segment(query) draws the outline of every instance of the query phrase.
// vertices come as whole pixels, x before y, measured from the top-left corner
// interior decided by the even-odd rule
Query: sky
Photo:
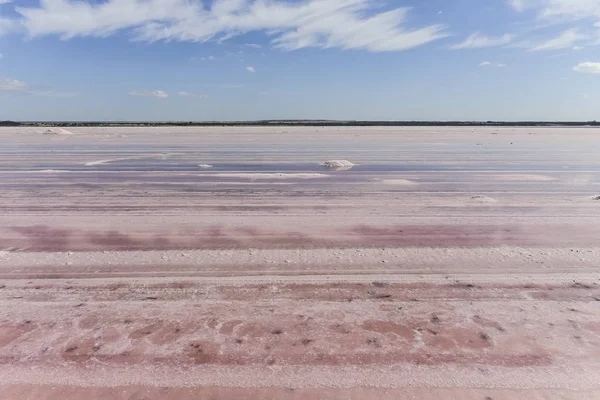
[[[98,121],[167,120],[188,121],[282,119],[399,120],[600,120],[600,0],[92,0],[0,0],[0,120],[88,120]]]

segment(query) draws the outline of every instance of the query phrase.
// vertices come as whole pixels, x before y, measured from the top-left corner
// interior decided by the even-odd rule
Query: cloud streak
[[[256,72],[255,68],[251,66],[247,66],[246,69],[249,72],[255,73]]]
[[[506,67],[506,65],[501,63],[493,63],[489,61],[485,61],[479,64],[480,67]]]
[[[0,37],[17,30],[17,29],[19,25],[17,21],[11,19],[5,18],[0,17]]]
[[[0,93],[7,93],[36,96],[49,97],[58,97],[65,98],[78,96],[77,94],[72,92],[65,92],[57,91],[35,85],[32,85],[23,81],[12,79],[4,79],[0,81]]]
[[[591,38],[587,35],[583,34],[576,28],[572,28],[565,31],[556,37],[538,44],[531,49],[533,51],[543,51],[570,48],[574,47],[578,43],[582,41]]]
[[[478,32],[475,32],[467,37],[464,41],[458,44],[451,46],[451,49],[457,50],[458,49],[471,49],[475,48],[496,47],[505,45],[509,43],[514,39],[514,35],[506,34],[502,36],[496,37],[492,37],[483,35]]]
[[[30,91],[30,85],[25,82],[17,80],[11,79],[0,80],[0,92],[26,93]]]
[[[204,98],[208,96],[200,94],[199,94],[182,91],[181,91],[176,94],[179,96],[183,97],[200,98]]]
[[[134,40],[147,42],[175,40],[179,41],[202,42],[213,40],[221,42],[236,36],[251,32],[264,32],[272,37],[272,45],[283,50],[293,50],[310,47],[353,49],[361,49],[376,52],[408,50],[447,36],[445,26],[436,24],[413,29],[405,28],[409,8],[398,8],[381,12],[375,8],[380,2],[376,0],[309,0],[301,2],[291,2],[280,0],[216,0],[209,9],[201,1],[178,0],[110,0],[95,4],[71,0],[42,0],[37,7],[17,7],[16,11],[22,16],[21,22],[30,36],[57,35],[64,39],[89,36],[106,37],[121,31],[130,31]]]
[[[600,74],[600,62],[586,62],[578,64],[574,68],[573,66],[573,71],[580,73],[596,74]]]
[[[140,91],[134,90],[135,91],[130,91],[128,94],[132,96],[144,96],[162,98],[167,98],[169,95],[165,92],[161,90],[144,90]]]
[[[516,11],[521,12],[530,9],[537,9],[539,18],[544,19],[555,18],[557,17],[562,18],[579,19],[593,17],[600,18],[600,3],[596,0],[509,0],[508,2]]]

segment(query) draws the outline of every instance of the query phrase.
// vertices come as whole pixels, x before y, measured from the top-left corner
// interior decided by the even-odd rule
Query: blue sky
[[[116,0],[94,1],[46,0],[0,0],[0,120],[229,120],[282,119],[486,120],[600,120],[600,0],[208,0]]]

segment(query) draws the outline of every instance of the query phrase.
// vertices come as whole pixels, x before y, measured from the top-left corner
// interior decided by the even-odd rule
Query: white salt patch
[[[416,182],[404,179],[388,179],[384,180],[381,180],[381,183],[389,185],[412,185],[416,184]]]
[[[415,341],[414,348],[422,348],[426,345],[425,344],[423,340],[422,334],[419,330],[415,329],[413,329],[414,337]]]
[[[527,174],[503,174],[499,175],[483,176],[487,179],[501,180],[518,181],[552,181],[557,179],[553,177],[545,175]]]
[[[67,172],[69,171],[63,170],[59,170],[47,169],[45,170],[41,170],[38,172],[43,173],[56,173]]]
[[[476,196],[472,196],[471,199],[472,200],[479,202],[486,203],[494,202],[497,201],[489,197],[482,195],[474,195]]]
[[[347,160],[330,160],[321,164],[324,168],[338,170],[348,170],[357,164],[355,164]]]
[[[90,162],[83,164],[86,166],[90,166],[99,165],[115,161],[119,161],[122,159],[108,159],[104,160],[99,160]]]
[[[206,169],[209,168],[213,168],[213,166],[209,164],[202,164],[198,165],[198,167]]]
[[[50,128],[52,129],[48,129],[42,133],[45,135],[73,135],[73,133],[67,130],[59,128]]]
[[[130,160],[134,160],[152,158],[157,158],[164,159],[173,154],[169,153],[159,154],[149,154],[138,156],[125,157],[109,159],[99,160],[88,162],[83,165],[87,166],[91,166],[100,165],[113,162],[125,161]]]
[[[227,178],[243,178],[255,180],[264,179],[305,179],[324,178],[330,175],[315,173],[218,173],[210,175],[211,176],[222,177]]]

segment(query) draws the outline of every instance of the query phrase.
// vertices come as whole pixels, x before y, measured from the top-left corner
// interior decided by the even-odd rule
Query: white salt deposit
[[[205,169],[209,168],[213,168],[213,165],[207,164],[199,164],[198,167]]]
[[[328,177],[328,175],[316,173],[216,173],[209,176],[215,177],[232,178],[239,178],[255,180],[282,179],[308,179],[323,178]]]
[[[44,135],[73,135],[73,133],[67,130],[59,128],[50,128],[43,132]]]
[[[348,170],[357,164],[355,164],[347,160],[329,160],[321,164],[324,168],[338,170]]]
[[[489,197],[482,195],[476,195],[471,197],[471,200],[484,203],[494,202],[497,201]]]
[[[83,164],[86,166],[92,166],[99,165],[116,162],[132,160],[145,159],[152,159],[154,158],[165,159],[173,154],[171,153],[162,153],[158,154],[146,154],[139,156],[135,156],[115,158],[109,159],[97,160],[85,163]]]
[[[379,180],[381,183],[389,185],[413,185],[417,183],[415,182],[410,180],[404,179],[385,179],[383,180]]]

